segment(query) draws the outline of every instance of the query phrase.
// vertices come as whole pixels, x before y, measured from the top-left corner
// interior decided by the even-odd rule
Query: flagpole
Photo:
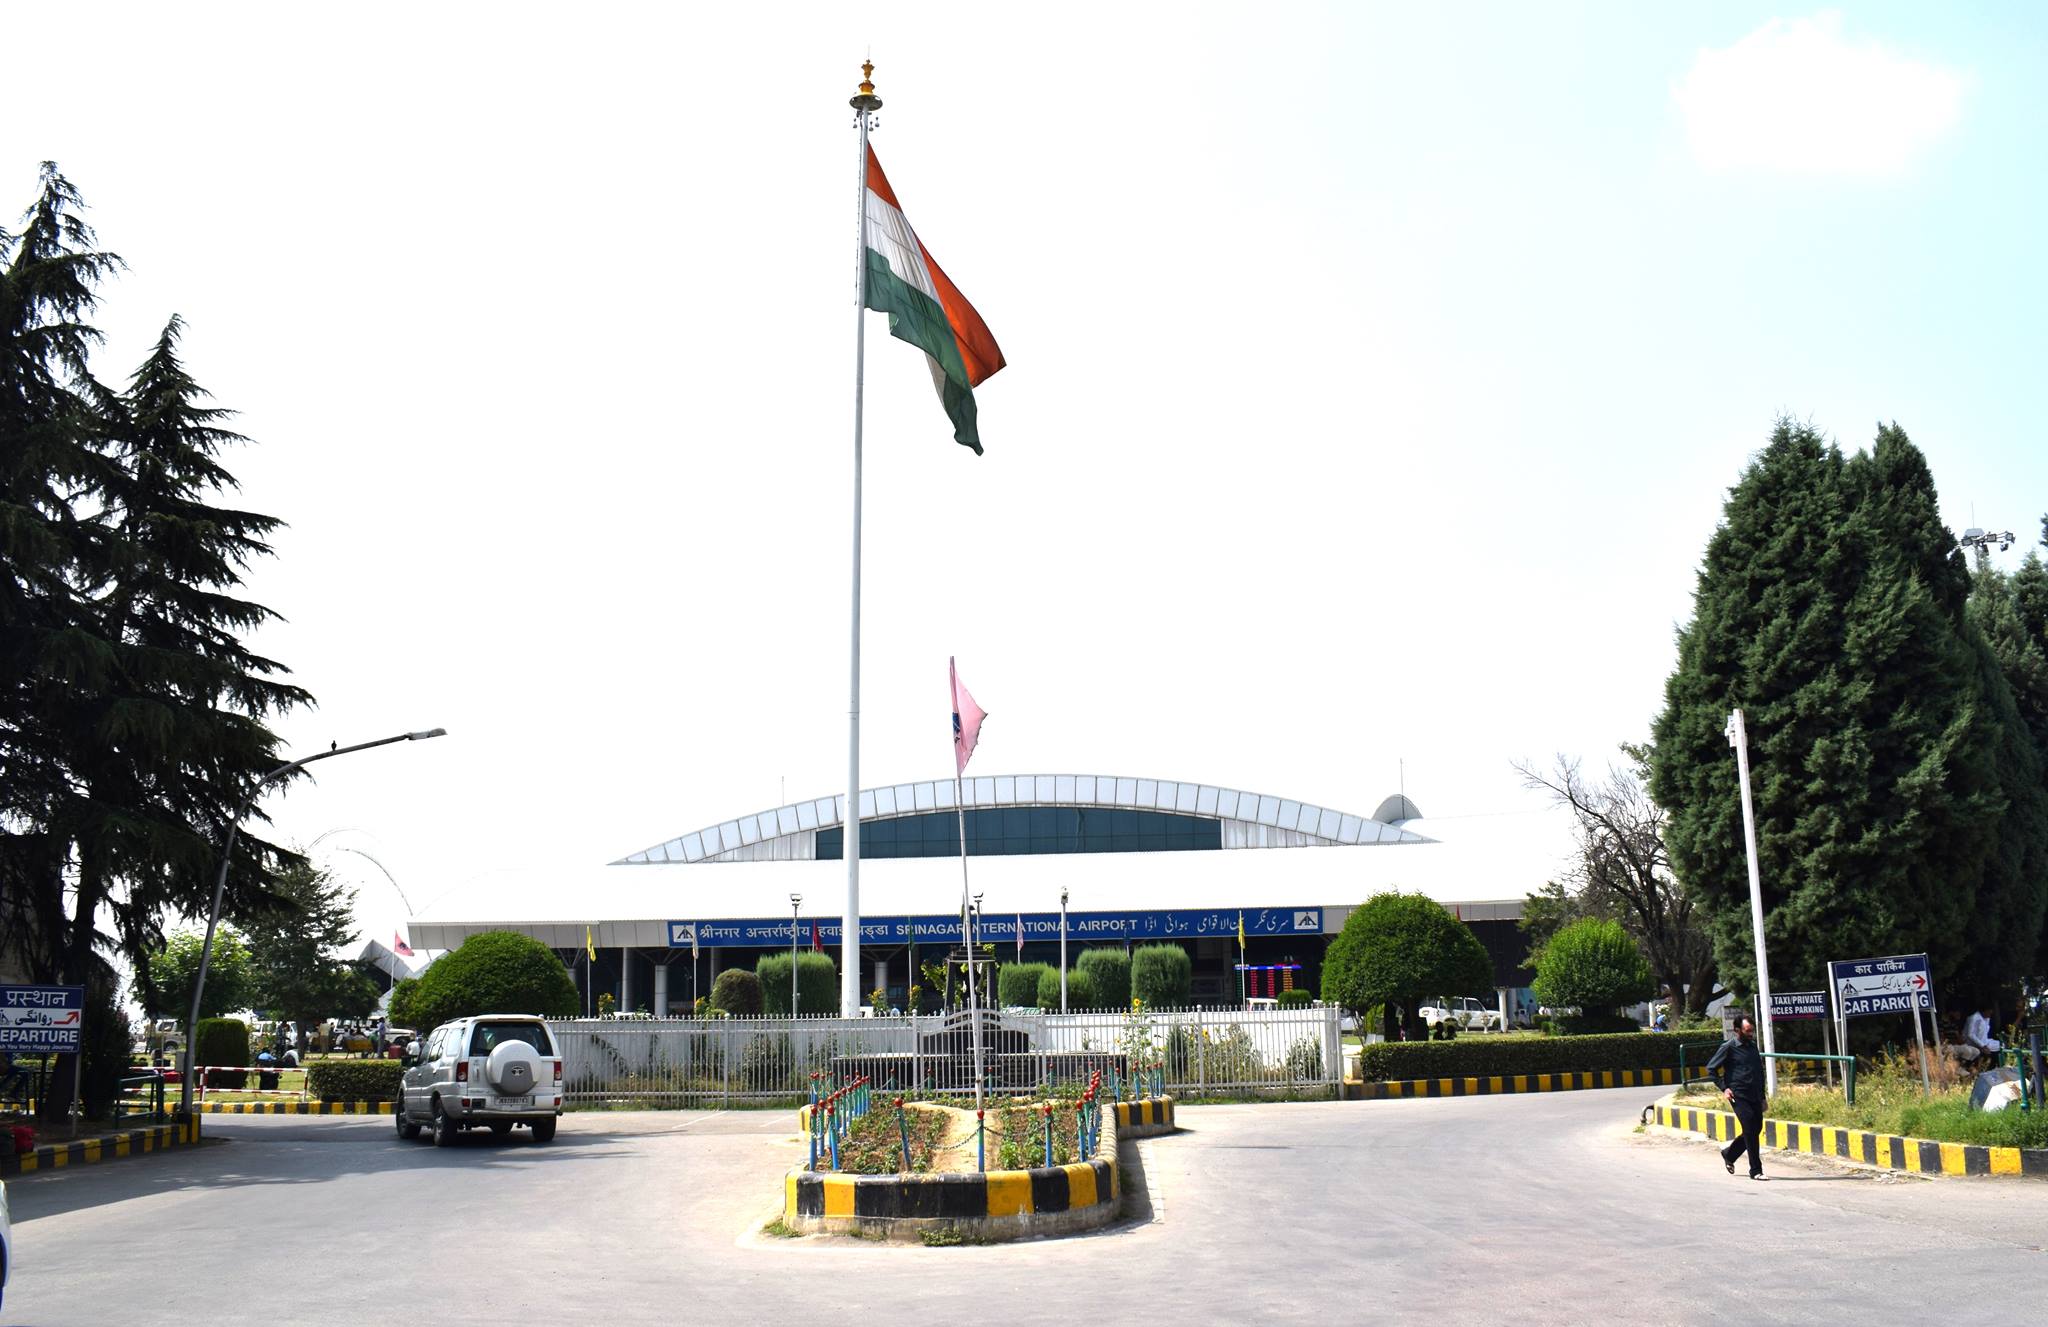
[[[856,187],[856,361],[853,437],[848,782],[843,835],[847,880],[842,926],[841,1000],[843,1018],[859,1014],[859,952],[860,768],[859,751],[862,513],[862,428],[863,416],[866,247],[865,241],[868,135],[881,101],[874,93],[871,62],[863,65],[863,82],[849,103],[856,111],[858,149]]]
[[[954,786],[960,845],[963,888],[962,901],[962,944],[968,960],[967,979],[975,1085],[975,1100],[977,1112],[983,1108],[983,1049],[976,991],[976,957],[970,925],[970,895],[961,775],[956,768]]]

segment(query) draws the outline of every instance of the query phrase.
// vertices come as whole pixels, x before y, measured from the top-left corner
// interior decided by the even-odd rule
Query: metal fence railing
[[[701,1107],[809,1099],[814,1086],[866,1074],[879,1090],[967,1094],[973,1087],[968,1016],[957,1014],[916,1016],[767,1018],[577,1019],[549,1023],[564,1060],[565,1095],[569,1104],[625,1103]],[[1213,1092],[1334,1090],[1343,1073],[1339,1012],[1332,1007],[1147,1010],[1138,1016],[1112,1011],[1071,1013],[983,1012],[984,1068],[996,1089],[1014,1089],[1052,1082],[1084,1084],[1092,1072],[1111,1074],[1152,1068],[1169,1093],[1198,1096]]]

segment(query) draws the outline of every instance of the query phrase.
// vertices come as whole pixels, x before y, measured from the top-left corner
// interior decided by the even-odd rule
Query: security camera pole
[[[316,761],[392,744],[446,736],[446,729],[436,728],[400,734],[346,747],[334,747],[285,764],[259,778],[241,805],[230,827],[222,852],[186,1028],[181,1089],[181,1113],[191,1114],[193,1090],[192,1070],[196,1029],[210,958],[210,950],[223,905],[226,880],[241,821],[249,815],[257,799],[267,787]]]
[[[1757,978],[1757,1007],[1755,1021],[1763,1043],[1766,1097],[1775,1093],[1774,1036],[1769,979],[1765,946],[1757,838],[1752,800],[1744,711],[1737,707],[1732,713],[1725,730],[1730,744],[1736,751],[1745,836]]]

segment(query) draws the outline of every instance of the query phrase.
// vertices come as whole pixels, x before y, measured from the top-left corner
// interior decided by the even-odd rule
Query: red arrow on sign
[[[1926,978],[1924,974],[1915,974],[1911,980],[1911,984],[1917,989],[1926,987]]]

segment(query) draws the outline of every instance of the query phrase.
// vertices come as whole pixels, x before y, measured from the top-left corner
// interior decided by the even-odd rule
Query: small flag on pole
[[[1016,950],[1019,961],[1021,961],[1024,939],[1024,926],[1021,911],[1017,914],[1016,923]]]
[[[949,677],[952,699],[952,717],[953,739],[956,751],[956,772],[963,773],[976,747],[980,727],[986,715],[959,681],[954,659],[949,656]]]
[[[597,957],[591,928],[587,923],[586,928],[586,949],[589,959],[594,962]]]
[[[816,952],[822,952],[821,936],[818,921],[814,918],[811,929],[811,949]]]
[[[414,950],[405,942],[400,932],[394,931],[393,954],[404,957],[414,957]]]
[[[1246,947],[1246,934],[1243,913],[1240,909],[1238,921],[1238,939],[1240,944],[1241,954]]]

